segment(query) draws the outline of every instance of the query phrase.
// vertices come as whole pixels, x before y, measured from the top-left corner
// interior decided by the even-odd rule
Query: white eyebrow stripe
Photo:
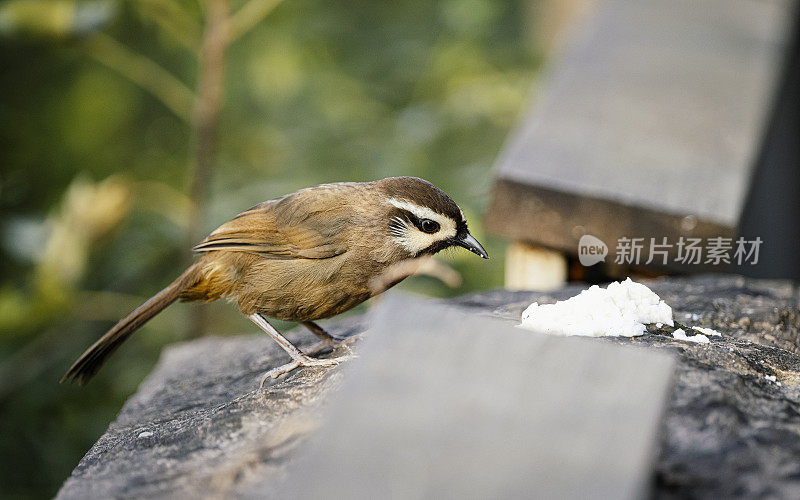
[[[426,207],[420,206],[410,202],[393,198],[386,200],[395,207],[411,212],[420,219],[425,218],[437,221],[441,225],[443,220],[450,220],[450,219],[441,215]]]

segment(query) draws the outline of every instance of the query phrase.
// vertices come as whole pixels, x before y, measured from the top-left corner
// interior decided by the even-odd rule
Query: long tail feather
[[[78,381],[79,385],[85,385],[97,372],[114,351],[137,330],[153,317],[178,299],[182,291],[196,283],[199,276],[199,267],[196,263],[190,267],[173,282],[122,319],[81,355],[79,359],[74,363],[60,381],[62,383],[69,380]]]

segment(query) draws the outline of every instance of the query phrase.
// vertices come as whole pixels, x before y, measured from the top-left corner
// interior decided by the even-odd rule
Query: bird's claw
[[[300,367],[331,366],[337,365],[341,362],[354,357],[350,354],[338,357],[327,359],[322,359],[306,357],[299,359],[294,359],[290,362],[284,365],[275,368],[267,372],[263,377],[259,386],[259,389],[263,389],[265,383],[271,379],[275,379]]]

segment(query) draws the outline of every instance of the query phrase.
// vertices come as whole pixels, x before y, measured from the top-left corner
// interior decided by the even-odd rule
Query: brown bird
[[[301,366],[335,365],[339,359],[319,359],[308,356],[282,336],[264,317],[300,322],[330,346],[342,340],[329,334],[314,322],[346,311],[401,281],[412,272],[392,272],[399,265],[414,259],[431,255],[451,246],[461,246],[488,260],[488,253],[469,232],[463,213],[450,197],[428,181],[412,177],[394,177],[372,182],[324,184],[304,189],[257,205],[219,227],[193,249],[200,257],[173,282],[121,320],[96,342],[74,363],[61,380],[77,380],[82,386],[97,372],[108,357],[142,325],[176,300],[208,302],[223,298],[236,302],[242,312],[275,340],[292,357],[292,362],[267,373],[275,377]]]

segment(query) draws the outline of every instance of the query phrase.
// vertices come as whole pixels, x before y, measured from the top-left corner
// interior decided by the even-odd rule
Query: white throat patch
[[[386,201],[396,207],[409,212],[420,219],[429,219],[439,223],[440,229],[436,233],[428,234],[418,229],[415,225],[404,219],[397,217],[391,222],[391,234],[398,243],[410,252],[416,254],[436,243],[456,236],[457,232],[456,222],[450,218],[434,211],[429,208],[418,205],[408,201],[391,198]]]

